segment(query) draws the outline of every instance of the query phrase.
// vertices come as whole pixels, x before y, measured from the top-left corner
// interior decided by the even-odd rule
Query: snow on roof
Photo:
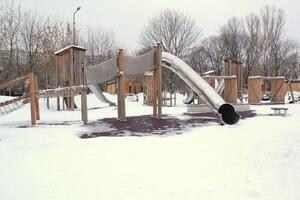
[[[83,47],[74,45],[69,45],[71,46],[68,46],[55,52],[54,55],[58,55],[69,49],[73,48],[86,51],[87,49]]]

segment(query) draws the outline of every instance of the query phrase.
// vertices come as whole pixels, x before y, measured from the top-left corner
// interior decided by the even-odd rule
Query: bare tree
[[[215,71],[217,75],[221,75],[222,73],[223,65],[223,61],[225,57],[222,51],[221,42],[219,37],[215,36],[210,36],[212,37],[205,38],[198,47],[194,50],[190,57],[190,64],[196,71],[202,75],[203,73],[208,71],[211,70],[215,70]]]
[[[33,13],[32,13],[28,11],[24,13],[23,18],[24,20],[22,24],[22,36],[24,44],[23,45],[25,51],[26,51],[27,55],[29,70],[31,72],[36,72],[37,70],[37,61],[39,52],[41,49],[43,38],[44,30],[45,30],[44,26],[44,22],[43,18],[38,16],[35,12]]]
[[[161,42],[164,50],[173,54],[183,59],[187,58],[196,45],[197,45],[201,35],[201,29],[199,29],[194,20],[190,18],[181,12],[173,10],[162,10],[160,14],[149,19],[148,23],[144,27],[144,28],[141,32],[139,40],[140,44],[144,47],[152,46],[157,42]]]
[[[260,20],[258,15],[252,14],[251,14],[245,17],[245,25],[243,41],[243,45],[244,57],[243,56],[244,70],[243,79],[247,85],[248,78],[251,74],[255,73],[255,70],[257,73],[257,68],[259,67],[259,63],[261,55],[261,48],[260,44],[262,43],[261,26]]]
[[[242,54],[243,29],[244,31],[243,21],[235,17],[233,17],[229,19],[225,25],[221,27],[220,32],[219,39],[221,43],[222,52],[226,58],[232,58],[238,60],[242,60],[243,55]]]
[[[8,3],[7,2],[4,8],[4,12],[2,18],[2,32],[1,36],[2,44],[1,46],[6,50],[6,53],[4,53],[2,58],[5,62],[4,67],[4,78],[5,80],[9,79],[12,74],[16,74],[14,72],[14,70],[17,64],[15,61],[19,58],[16,58],[18,51],[18,36],[20,28],[21,19],[21,15],[20,6],[15,6],[14,1],[13,0],[10,4]]]
[[[285,36],[285,22],[286,18],[285,14],[283,10],[268,6],[264,6],[260,11],[260,16],[262,28],[262,55],[261,62],[263,69],[265,75],[273,75],[273,74],[274,68],[278,68],[279,60],[278,53],[280,46],[279,46],[282,40]],[[279,74],[274,74],[275,76]],[[274,70],[277,71],[279,70]]]
[[[99,27],[95,28],[89,27],[87,31],[87,38],[85,44],[86,48],[88,49],[87,53],[88,57],[88,64],[92,64],[93,65],[101,62],[107,59],[108,59],[116,52],[117,48],[117,44],[113,31],[109,30],[106,30]]]
[[[143,48],[148,48],[153,46],[156,42],[160,42],[164,50],[177,56],[187,61],[189,56],[192,52],[192,51],[198,43],[201,35],[201,29],[199,29],[194,20],[182,13],[174,10],[163,10],[158,15],[153,17],[149,19],[148,23],[145,25],[140,34],[139,41]],[[184,85],[180,79],[172,72],[164,69],[163,71],[164,87],[168,89],[172,93],[176,90]]]

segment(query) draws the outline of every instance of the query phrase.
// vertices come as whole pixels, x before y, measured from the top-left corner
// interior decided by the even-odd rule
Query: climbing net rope
[[[107,82],[115,78],[119,72],[118,65],[118,60],[117,56],[114,57],[97,65],[89,66],[85,67],[85,72],[87,79],[87,83],[90,84],[98,84]],[[154,49],[142,55],[138,56],[125,56],[125,61],[124,72],[125,76],[138,75],[143,74],[147,71],[152,71],[155,64],[155,51]]]
[[[116,56],[112,58],[97,65],[89,66],[85,67],[85,72],[87,79],[87,83],[90,84],[95,84],[104,83],[114,78],[118,73],[117,57]]]
[[[132,56],[126,56],[125,59],[125,65],[124,70],[125,76],[128,75],[136,75],[143,74],[147,71],[152,71],[155,64],[154,59],[155,54],[155,50],[152,50],[142,55],[134,57]]]

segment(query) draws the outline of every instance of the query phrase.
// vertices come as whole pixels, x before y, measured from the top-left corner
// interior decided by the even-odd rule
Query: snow
[[[81,139],[77,136],[93,127],[83,125],[80,119],[81,115],[79,110],[73,112],[65,111],[57,112],[55,106],[56,99],[51,99],[51,109],[47,110],[45,100],[41,99],[41,119],[36,126],[30,126],[30,109],[29,105],[6,116],[1,117],[0,126],[0,200],[63,200],[68,199],[77,200],[120,199],[124,200],[145,199],[180,200],[184,199],[195,200],[203,199],[216,200],[222,199],[295,200],[300,198],[300,178],[299,174],[300,164],[300,103],[283,105],[289,108],[287,116],[273,116],[270,105],[250,106],[257,113],[256,117],[246,119],[233,126],[221,126],[214,122],[197,127],[190,128],[180,135],[170,134],[162,136],[132,137],[101,137],[89,139]],[[90,123],[102,118],[116,117],[117,111],[115,107],[110,107],[98,101],[96,97],[88,94],[89,118]],[[126,105],[127,116],[143,115],[152,113],[152,107],[144,105],[140,102],[131,102],[127,100]],[[163,107],[163,113],[180,118],[186,109],[182,102],[185,97],[178,95],[178,107]],[[116,102],[116,96],[105,94],[109,99]],[[76,97],[77,106],[80,106],[80,97]],[[0,97],[0,102],[9,99],[6,97]],[[105,124],[99,129],[110,129]],[[139,100],[144,99],[140,93]]]

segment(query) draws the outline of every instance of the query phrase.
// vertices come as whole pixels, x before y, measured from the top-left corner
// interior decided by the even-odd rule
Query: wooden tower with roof
[[[57,59],[56,63],[57,63],[56,69],[57,73],[57,87],[67,87],[76,86],[80,85],[85,84],[84,66],[85,60],[85,56],[86,48],[81,47],[79,46],[71,45],[55,52],[56,57]],[[76,107],[74,103],[74,97],[70,97],[68,98],[64,98],[64,102],[65,102],[68,109],[73,111],[75,106]],[[58,96],[58,110],[60,110],[60,101]]]

